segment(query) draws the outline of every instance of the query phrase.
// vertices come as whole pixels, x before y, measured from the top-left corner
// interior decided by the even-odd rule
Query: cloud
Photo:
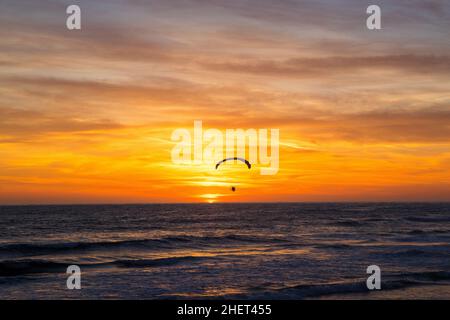
[[[299,127],[299,131],[306,136],[316,139],[350,141],[361,143],[428,143],[433,144],[446,143],[450,143],[450,110],[432,110],[425,110],[397,112],[396,111],[386,112],[377,111],[351,115],[339,115],[326,119],[321,119],[311,122],[308,126],[308,121],[304,121]]]
[[[450,76],[450,56],[438,56],[397,55],[393,56],[342,57],[312,58],[302,58],[283,60],[272,60],[233,62],[222,62],[205,64],[205,67],[213,70],[220,71],[240,73],[247,73],[259,75],[307,77],[322,77],[365,72],[370,71],[398,71],[413,74],[421,75],[426,74]]]
[[[0,106],[1,124],[0,132],[10,137],[14,135],[22,136],[33,133],[113,129],[137,126],[153,126],[170,128],[180,126],[190,126],[195,119],[204,120],[204,126],[222,128],[280,128],[305,139],[321,141],[341,140],[367,143],[390,142],[405,143],[409,142],[434,143],[448,142],[450,135],[450,113],[448,102],[443,98],[441,103],[429,104],[427,95],[415,99],[413,88],[404,92],[395,90],[389,94],[380,90],[363,95],[351,92],[328,95],[306,95],[269,91],[256,91],[248,88],[203,86],[168,78],[162,79],[158,86],[151,81],[117,83],[38,77],[13,77],[4,79],[1,83],[7,87],[18,88],[19,92],[14,95],[16,101],[23,100],[47,106],[38,108],[26,107],[14,107],[5,102]],[[369,103],[377,108],[366,110],[357,104]],[[425,91],[432,97],[442,95],[441,91]],[[354,105],[352,109],[344,107]]]
[[[76,133],[88,131],[97,131],[117,129],[122,128],[122,125],[106,120],[87,120],[72,118],[62,115],[25,110],[5,108],[0,108],[0,136],[5,136],[9,138],[2,138],[0,142],[7,143],[24,142],[28,142],[44,134],[53,134]]]

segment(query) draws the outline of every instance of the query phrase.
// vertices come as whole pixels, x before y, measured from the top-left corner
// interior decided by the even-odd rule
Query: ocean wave
[[[117,241],[71,242],[47,243],[17,243],[0,245],[0,254],[5,254],[18,253],[26,255],[31,255],[54,254],[70,252],[77,250],[86,250],[119,249],[124,247],[129,248],[164,249],[183,246],[190,246],[194,247],[201,246],[210,245],[231,244],[236,243],[240,244],[247,243],[279,243],[290,241],[280,238],[275,238],[255,236],[237,235],[226,235],[224,236],[175,236],[151,239],[141,239]]]
[[[409,257],[412,258],[416,258],[422,257],[420,258],[429,257],[429,258],[436,257],[446,257],[450,258],[450,252],[447,250],[438,250],[432,249],[430,250],[415,248],[414,249],[402,250],[395,251],[386,253],[383,254],[386,256],[404,257],[403,258]]]
[[[414,222],[432,222],[436,223],[443,222],[450,222],[450,216],[428,216],[430,217],[424,216],[421,217],[415,216],[411,217],[406,217],[405,220],[406,220]]]
[[[42,260],[20,260],[16,261],[4,261],[0,262],[0,276],[15,276],[29,274],[41,273],[64,272],[71,263],[62,263],[50,261]]]
[[[120,267],[129,268],[144,268],[151,267],[168,266],[177,264],[182,263],[190,263],[197,262],[208,259],[208,257],[194,256],[183,256],[179,257],[174,257],[151,259],[124,260],[118,260],[107,264]]]
[[[354,245],[350,244],[338,243],[334,244],[330,243],[325,243],[327,244],[320,244],[314,245],[314,247],[322,249],[350,249],[354,247]]]
[[[68,266],[74,264],[78,265],[81,269],[106,267],[129,268],[145,268],[169,266],[184,263],[192,263],[207,259],[209,257],[185,256],[178,257],[173,257],[149,259],[136,259],[116,260],[108,262],[98,263],[82,264],[70,262],[60,262],[45,260],[18,260],[4,261],[0,262],[0,277],[16,276],[41,273],[56,273],[65,272]]]
[[[339,294],[364,293],[369,293],[364,278],[359,281],[354,281],[333,283],[300,285],[264,291],[252,292],[245,294],[230,296],[224,298],[239,299],[292,299],[319,298],[323,296]],[[381,286],[383,290],[393,290],[416,286],[434,284],[438,284],[443,281],[447,283],[450,279],[450,272],[444,271],[435,271],[433,272],[410,273],[386,276],[382,278]]]
[[[415,235],[424,235],[441,234],[446,234],[450,235],[450,230],[446,229],[433,229],[429,230],[417,229],[413,229],[415,230],[407,231],[406,234]]]
[[[358,227],[363,225],[365,224],[359,221],[353,220],[340,220],[342,221],[332,222],[332,224],[336,225],[352,227]]]

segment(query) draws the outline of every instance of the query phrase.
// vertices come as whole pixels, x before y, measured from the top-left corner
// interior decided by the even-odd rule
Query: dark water
[[[379,204],[230,204],[91,206],[22,206],[0,207],[0,299],[106,298],[147,299],[186,298],[273,298],[278,299],[327,298],[450,298],[450,204]],[[369,293],[365,284],[367,266],[375,264],[382,269],[382,291]],[[82,271],[81,290],[67,290],[65,269],[72,264],[80,265]]]

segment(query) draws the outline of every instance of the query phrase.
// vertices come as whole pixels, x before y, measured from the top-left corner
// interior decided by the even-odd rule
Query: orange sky
[[[133,1],[80,1],[82,10],[82,31],[65,30],[65,2],[46,1],[30,2],[5,1],[0,16],[0,204],[252,201],[341,201],[450,200],[450,8],[440,2],[383,2],[383,31],[368,31],[365,27],[365,6],[359,1],[328,2],[304,1],[170,1],[154,0],[145,4]],[[259,171],[230,166],[221,171],[205,165],[174,165],[171,160],[171,132],[177,128],[193,129],[194,120],[202,120],[204,128],[268,128],[280,128],[280,169],[276,176],[261,176]],[[237,186],[237,193],[230,192],[230,186]]]

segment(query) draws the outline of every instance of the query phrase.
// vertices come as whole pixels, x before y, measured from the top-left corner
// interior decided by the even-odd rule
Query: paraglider
[[[245,158],[233,157],[229,157],[231,158],[226,158],[220,161],[216,164],[215,169],[217,170],[219,166],[223,163],[227,161],[233,160],[237,160],[242,162],[246,164],[249,170],[250,168],[251,170],[251,165],[248,160],[244,159]],[[232,192],[234,192],[236,191],[236,187],[232,186],[231,189]]]
[[[238,160],[243,162],[247,165],[248,169],[251,169],[251,165],[248,160],[242,158],[236,157],[229,157],[231,158],[227,158],[220,161],[216,164],[215,168],[218,169],[219,166],[223,163],[230,160]]]

